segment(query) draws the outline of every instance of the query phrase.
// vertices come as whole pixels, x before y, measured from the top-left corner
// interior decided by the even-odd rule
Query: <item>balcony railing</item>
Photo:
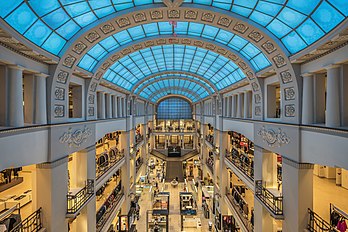
[[[187,128],[181,127],[182,128],[174,127],[176,128],[172,127],[166,127],[164,128],[160,126],[158,127],[157,127],[152,131],[157,132],[178,132],[176,133],[183,132],[194,132],[194,128],[188,127]]]
[[[135,146],[139,146],[137,145],[139,144],[144,140],[144,136],[139,134],[140,135],[136,135],[135,144],[136,142]]]
[[[103,166],[99,166],[97,167],[96,178],[97,180],[107,172],[119,162],[124,156],[124,151],[120,152],[118,152],[115,157],[111,158],[107,164]]]
[[[22,221],[15,227],[9,232],[37,232],[43,228],[42,223],[42,210],[40,207],[38,210],[33,213],[28,217]]]
[[[214,161],[212,159],[208,158],[206,160],[206,164],[209,169],[211,170],[212,174],[214,174],[214,167],[213,163]]]
[[[308,213],[309,215],[307,229],[308,230],[311,232],[336,232],[340,231],[338,230],[331,225],[322,218],[320,216],[310,209],[308,209]]]
[[[205,138],[208,143],[211,144],[212,147],[215,147],[214,140],[214,136],[210,135],[206,135],[206,137]]]
[[[283,197],[281,196],[277,196],[273,195],[270,191],[263,186],[262,185],[262,180],[258,180],[256,181],[255,182],[256,186],[255,187],[255,194],[258,199],[263,203],[264,203],[267,208],[276,216],[283,216]]]
[[[67,195],[67,214],[74,214],[78,212],[84,205],[94,194],[94,180],[88,178],[86,186],[80,190],[75,194],[74,195],[70,194]]]
[[[225,155],[228,160],[239,170],[245,174],[250,180],[254,181],[254,170],[252,165],[250,164],[252,163],[247,163],[242,159],[236,155],[230,152],[226,151],[226,155]]]
[[[248,218],[248,215],[246,215],[241,207],[240,206],[238,201],[238,204],[231,194],[228,194],[226,195],[232,206],[234,208],[242,222],[245,227],[250,232],[254,231],[254,230],[253,226],[251,222]],[[237,193],[238,194],[240,195],[241,194]],[[227,190],[226,192],[228,192]]]
[[[98,210],[97,216],[96,227],[96,231],[99,232],[101,231],[104,226],[111,215],[114,211],[116,207],[122,198],[124,194],[124,192],[123,187],[118,193],[116,196],[109,196],[109,198],[107,199],[108,203],[108,207],[106,208],[104,213],[100,216],[98,216],[98,213],[103,213],[99,211]],[[111,200],[109,200],[109,199],[113,197],[113,199]],[[118,188],[117,186],[114,191]]]
[[[136,162],[136,174],[137,174],[139,170],[143,163],[143,158],[141,158],[137,161],[139,162]]]

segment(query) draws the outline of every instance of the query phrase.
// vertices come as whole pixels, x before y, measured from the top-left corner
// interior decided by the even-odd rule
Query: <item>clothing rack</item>
[[[331,203],[330,204],[330,213],[335,212],[336,212],[342,217],[346,220],[348,220],[348,214],[342,210],[338,208],[338,207]]]

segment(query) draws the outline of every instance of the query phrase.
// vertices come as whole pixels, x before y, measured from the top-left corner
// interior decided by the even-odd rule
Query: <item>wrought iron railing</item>
[[[143,163],[143,158],[141,158],[138,160],[140,161],[136,163],[136,174],[137,174],[139,170]]]
[[[94,180],[88,178],[86,186],[74,195],[70,194],[67,195],[67,214],[74,214],[78,212],[84,205],[94,194]]]
[[[42,210],[40,207],[38,210],[33,213],[12,229],[10,232],[36,232],[43,228],[42,221]]]
[[[104,214],[97,220],[96,225],[96,231],[99,232],[100,232],[106,223],[108,219],[109,219],[111,215],[114,211],[116,207],[122,198],[124,194],[124,189],[122,188],[119,192],[113,199],[112,201],[107,200],[109,204],[109,206],[106,210]]]
[[[226,154],[225,156],[235,167],[246,175],[250,180],[254,181],[254,169],[251,163],[247,163],[244,161],[239,157],[231,152],[227,152],[226,150]]]
[[[240,206],[240,205],[236,203],[236,202],[231,194],[228,194],[226,195],[232,206],[234,208],[243,224],[248,231],[250,232],[254,231],[254,228],[251,222],[248,218],[248,215],[245,215],[243,210]]]
[[[206,159],[206,164],[209,169],[211,170],[212,174],[214,174],[214,168],[213,163],[212,165],[209,158]]]
[[[308,209],[308,213],[309,215],[307,229],[308,230],[311,232],[333,232],[340,231],[335,228],[313,211],[310,209]]]
[[[108,164],[104,166],[98,167],[97,168],[96,178],[97,180],[107,172],[119,162],[124,156],[124,151],[120,152],[119,151],[115,157],[115,158],[109,160]]]
[[[255,194],[258,199],[266,205],[269,210],[275,215],[283,216],[283,197],[281,196],[276,196],[272,194],[269,190],[262,185],[262,180],[256,180],[255,183]]]

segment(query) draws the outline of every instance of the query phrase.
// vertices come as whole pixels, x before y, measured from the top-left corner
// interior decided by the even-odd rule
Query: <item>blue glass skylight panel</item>
[[[302,22],[306,19],[306,15],[287,7],[284,7],[283,9],[278,16],[278,19],[289,26],[289,27],[294,28],[296,27]]]
[[[25,36],[30,40],[36,44],[42,44],[47,38],[51,33],[51,31],[43,22],[38,20],[28,29],[24,35]]]
[[[56,29],[66,23],[70,18],[65,12],[62,8],[58,8],[58,9],[43,17],[43,19],[52,29]]]
[[[250,19],[251,19],[256,22],[257,22],[263,26],[265,26],[274,18],[266,14],[262,13],[258,11],[255,11],[251,14]]]
[[[339,10],[346,16],[348,16],[348,9],[347,4],[348,6],[348,0],[329,0],[330,3]]]
[[[72,19],[68,21],[67,22],[57,29],[57,31],[61,36],[67,40],[74,36],[80,29],[80,28]]]
[[[7,23],[8,23],[18,31],[18,32],[23,33],[37,20],[37,16],[31,11],[27,4],[21,4],[21,6],[14,11],[8,16],[6,18]]]
[[[275,35],[279,38],[283,37],[284,36],[292,30],[292,28],[291,28],[284,23],[277,19],[274,19],[267,27],[268,31],[269,30]]]
[[[307,44],[310,44],[316,41],[321,37],[325,34],[324,33],[311,19],[307,19],[304,23],[300,25],[296,31],[302,37]]]
[[[309,15],[315,8],[320,2],[322,0],[315,0],[305,1],[293,0],[289,0],[287,4],[290,7],[297,10],[298,11],[304,14]]]
[[[325,32],[329,32],[330,31],[338,24],[342,21],[344,20],[344,16],[338,11],[334,9],[331,5],[326,2],[322,2],[321,4],[314,13],[313,12],[312,18]],[[346,8],[348,8],[348,5],[346,5]]]

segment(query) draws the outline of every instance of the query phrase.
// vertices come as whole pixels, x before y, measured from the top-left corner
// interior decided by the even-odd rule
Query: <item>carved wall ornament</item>
[[[87,47],[88,46],[83,43],[83,42],[79,41],[81,42],[76,43],[73,48],[73,51],[78,54],[80,55]]]
[[[286,84],[292,82],[293,80],[291,73],[287,70],[280,73],[280,74],[283,84]]]
[[[204,43],[201,41],[194,41],[194,45],[197,46],[202,47]]]
[[[188,19],[196,19],[197,17],[197,12],[192,10],[189,10],[185,11],[185,18]]]
[[[145,44],[146,47],[150,47],[154,45],[154,42],[152,41],[146,41]]]
[[[86,37],[85,35],[86,40],[87,40],[91,43],[92,43],[100,38],[100,35],[95,31],[90,32]]]
[[[283,56],[279,54],[277,55],[276,56],[272,58],[278,68],[282,67],[286,65],[286,62]]]
[[[288,144],[290,143],[290,139],[285,132],[283,132],[281,128],[278,128],[277,132],[272,129],[266,129],[264,125],[257,133],[259,137],[261,137],[263,141],[267,143],[269,147],[280,147],[283,145]]]
[[[259,106],[255,106],[255,115],[257,116],[261,116],[261,107]]]
[[[164,39],[159,39],[155,41],[157,42],[156,43],[159,45],[161,45],[166,44],[166,40]]]
[[[232,21],[232,20],[229,19],[225,17],[220,17],[217,23],[220,25],[224,26],[225,27],[229,27]]]
[[[295,89],[292,87],[288,88],[286,88],[284,89],[285,95],[285,100],[294,100],[295,98]]]
[[[241,23],[237,23],[233,28],[234,30],[243,34],[248,30],[248,27]]]
[[[71,68],[74,64],[76,60],[76,58],[74,56],[70,55],[69,55],[64,59],[63,64],[65,66]]]
[[[61,70],[58,74],[57,78],[57,82],[59,83],[66,84],[69,74],[68,72]]]
[[[114,26],[112,24],[108,23],[109,24],[106,24],[101,27],[100,26],[101,31],[105,34],[107,34],[115,30]]]
[[[146,20],[146,14],[143,12],[139,12],[141,13],[138,13],[134,15],[133,14],[134,21],[138,23],[139,22],[147,21]]]
[[[206,46],[205,47],[209,50],[215,50],[216,46],[212,44],[206,44]]]
[[[121,53],[122,55],[126,55],[132,52],[131,51],[129,48],[126,48],[122,50]]]
[[[182,43],[185,44],[189,45],[190,43],[191,45],[191,40],[189,39],[182,39]]]
[[[229,53],[228,58],[234,61],[238,60],[238,56],[237,56],[234,54],[230,54]]]
[[[219,54],[226,55],[228,51],[224,49],[220,48],[218,48],[217,51]]]
[[[106,62],[102,64],[102,69],[105,70],[110,67],[111,64],[108,62]]]
[[[274,52],[275,50],[276,52],[276,47],[274,45],[271,41],[266,41],[265,43],[261,45],[265,50],[268,54],[270,54]]]
[[[67,143],[69,147],[80,147],[91,135],[92,137],[92,133],[91,129],[85,126],[83,130],[79,129],[78,129],[73,132],[72,129],[73,128],[69,128],[67,132],[63,132],[65,133],[59,138],[59,142],[63,144],[66,143]]]
[[[162,19],[163,18],[163,14],[162,11],[154,10],[156,11],[152,11],[150,12],[151,18],[152,19],[156,19],[154,20],[158,19]]]
[[[64,117],[64,105],[55,105],[54,108],[54,114],[56,118]]]
[[[257,92],[259,89],[259,85],[255,82],[254,82],[250,85],[252,85],[252,88],[254,92]]]
[[[140,44],[135,44],[137,45],[133,45],[132,48],[135,50],[139,50],[143,48],[144,47]]]
[[[94,92],[95,92],[98,85],[98,82],[93,82],[90,87],[91,91]]]
[[[112,56],[111,59],[112,61],[116,61],[122,57],[118,54],[116,54]]]
[[[238,66],[244,70],[247,68],[247,64],[246,66],[245,62],[242,61],[238,63]]]
[[[258,42],[263,39],[263,36],[260,32],[256,31],[252,31],[248,36],[248,37],[257,42]]]
[[[285,105],[285,116],[288,117],[295,117],[296,112],[295,105],[293,104],[289,105]]]
[[[55,99],[58,100],[64,100],[65,98],[65,89],[63,88],[56,87],[55,90],[54,95],[55,93]]]
[[[131,23],[128,17],[123,17],[116,20],[116,21],[119,27],[122,28],[127,26],[131,24]]]
[[[88,116],[94,116],[94,107],[89,107],[88,110]]]
[[[99,71],[99,73],[98,71],[95,75],[95,79],[97,80],[100,80],[103,74],[103,73]]]
[[[94,104],[95,100],[95,95],[93,94],[89,94],[88,99],[88,103],[90,104]]]
[[[261,103],[261,98],[260,94],[255,94],[254,97],[255,95],[254,99],[256,105],[257,104]]]
[[[178,44],[180,42],[178,38],[169,38],[169,40],[168,40],[170,44]]]
[[[201,20],[204,21],[209,22],[213,22],[213,21],[215,17],[216,16],[210,13],[203,13],[202,16]]]
[[[180,16],[180,11],[175,9],[171,10],[168,10],[168,17],[171,18],[179,18]]]
[[[254,75],[251,71],[247,71],[246,73],[246,77],[247,76],[249,80],[251,80],[255,79]]]

